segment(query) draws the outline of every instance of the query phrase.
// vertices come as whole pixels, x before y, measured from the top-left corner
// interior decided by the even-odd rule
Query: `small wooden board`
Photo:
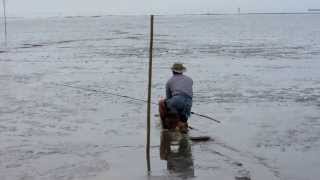
[[[189,136],[190,140],[197,142],[207,141],[211,140],[211,137],[209,136]]]

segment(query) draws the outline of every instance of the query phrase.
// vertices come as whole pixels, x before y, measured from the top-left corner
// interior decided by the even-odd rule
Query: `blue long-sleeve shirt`
[[[192,98],[193,96],[193,80],[189,77],[185,75],[181,74],[174,74],[168,81],[166,84],[166,98],[168,99],[176,95],[186,95]]]

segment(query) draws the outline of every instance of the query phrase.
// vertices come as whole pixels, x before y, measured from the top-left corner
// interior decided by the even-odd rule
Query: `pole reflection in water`
[[[194,177],[194,165],[192,157],[191,144],[187,134],[183,134],[179,132],[166,130],[163,130],[161,134],[160,152],[160,156],[161,160],[166,160],[167,162],[167,169],[171,175],[172,175],[184,178]]]

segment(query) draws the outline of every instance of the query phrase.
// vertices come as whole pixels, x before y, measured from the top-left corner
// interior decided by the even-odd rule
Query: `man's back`
[[[193,90],[192,88],[193,84],[193,80],[189,77],[182,74],[174,74],[168,81],[166,85],[166,94],[167,98],[171,98],[172,96],[181,95],[186,95],[192,98],[193,96]]]

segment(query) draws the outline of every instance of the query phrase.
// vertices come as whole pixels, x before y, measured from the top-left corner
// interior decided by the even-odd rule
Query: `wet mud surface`
[[[86,179],[90,180],[111,179],[153,179],[157,180],[174,179],[239,179],[247,177],[262,180],[305,180],[314,179],[319,176],[320,161],[319,157],[320,147],[320,32],[319,15],[261,15],[239,16],[158,16],[155,20],[155,46],[153,88],[153,101],[156,102],[164,93],[164,84],[171,74],[169,68],[173,62],[184,62],[188,68],[187,74],[194,79],[194,98],[193,111],[211,116],[223,122],[221,124],[195,116],[190,117],[190,125],[195,128],[189,132],[191,136],[210,136],[213,140],[206,142],[188,142],[185,160],[193,166],[191,176],[183,177],[189,173],[171,173],[167,160],[160,160],[161,138],[162,134],[158,117],[152,117],[151,167],[153,171],[147,177],[145,156],[146,126],[146,104],[142,102],[115,96],[105,93],[97,93],[61,86],[63,84],[120,94],[140,99],[146,97],[147,80],[149,19],[145,16],[116,16],[33,19],[15,19],[8,21],[9,40],[7,49],[1,44],[0,54],[0,180],[55,180]],[[157,115],[157,107],[153,106],[152,113]],[[173,157],[174,162],[180,159]]]

